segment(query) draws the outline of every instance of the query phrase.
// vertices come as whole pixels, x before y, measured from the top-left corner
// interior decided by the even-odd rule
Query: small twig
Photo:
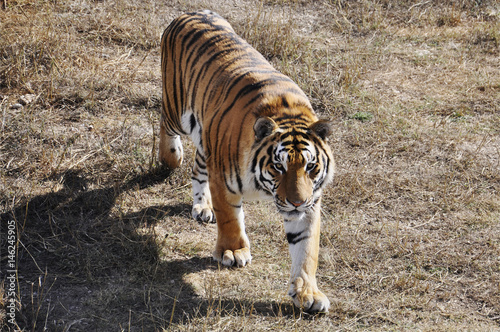
[[[117,137],[107,144],[104,145],[100,148],[91,152],[83,157],[79,160],[68,167],[66,171],[68,171],[77,166],[88,159],[92,156],[98,153],[104,149],[106,145],[109,145],[113,143],[121,137],[124,135],[122,134],[118,136]]]
[[[149,118],[151,123],[153,140],[152,144],[151,157],[149,166],[149,170],[152,171],[154,163],[155,163],[155,159],[156,143],[156,139],[154,122],[152,114],[152,112],[149,113]]]
[[[5,124],[6,112],[6,108],[7,107],[3,108],[3,111],[2,124],[0,132],[4,133],[3,132]],[[0,106],[2,106],[7,99],[6,97],[2,97],[2,100],[0,102]]]
[[[27,253],[32,259],[38,269],[41,273],[45,273],[40,267],[31,253],[22,242],[23,241],[18,241],[21,246],[25,249]]]
[[[150,49],[142,59],[140,62],[131,73],[129,76],[131,79],[135,77],[135,75],[146,59],[151,52],[151,50]],[[130,56],[130,53],[129,54]]]
[[[173,188],[172,191],[177,191],[189,186],[190,185],[192,184],[189,182],[187,184],[180,186],[176,188]]]
[[[428,1],[417,3],[409,7],[408,11],[411,11],[414,7],[421,6],[425,5],[431,2],[433,0],[428,0]]]
[[[418,228],[424,226],[428,224],[432,221],[433,221],[436,216],[438,213],[437,211],[429,220],[423,223],[413,226],[407,227],[413,229]]]
[[[85,318],[80,318],[82,319],[74,320],[71,322],[70,322],[65,326],[63,331],[65,332],[69,331],[72,326],[76,324],[78,324],[87,319]]]

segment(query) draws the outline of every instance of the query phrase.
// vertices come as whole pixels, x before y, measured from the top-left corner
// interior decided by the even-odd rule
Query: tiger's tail
[[[179,120],[181,107],[178,107],[177,100],[172,99],[172,92],[175,87],[167,85],[167,81],[172,85],[171,81],[166,79],[168,78],[167,68],[171,60],[172,52],[168,46],[167,39],[169,36],[170,26],[163,34],[161,42],[161,54],[162,86],[162,103],[160,129],[159,159],[162,164],[170,169],[175,169],[181,165],[183,158],[183,149],[180,137],[182,131]]]

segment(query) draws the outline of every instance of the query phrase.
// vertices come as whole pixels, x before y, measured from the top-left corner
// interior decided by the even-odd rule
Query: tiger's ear
[[[313,123],[310,127],[311,130],[323,140],[333,133],[332,124],[329,120],[318,120],[317,122]]]
[[[270,118],[268,117],[262,117],[258,119],[257,120],[254,125],[254,129],[256,141],[259,141],[268,136],[272,134],[275,128],[277,127],[275,122]]]

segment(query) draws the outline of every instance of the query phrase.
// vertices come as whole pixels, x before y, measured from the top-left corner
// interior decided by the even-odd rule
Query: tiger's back
[[[174,168],[181,164],[183,154],[180,135],[190,135],[197,149],[192,175],[193,185],[193,217],[201,221],[217,220],[218,236],[214,258],[226,265],[244,266],[251,261],[249,240],[245,232],[242,199],[249,196],[274,199],[278,209],[285,216],[285,226],[293,262],[290,293],[297,305],[312,311],[328,310],[329,300],[317,289],[315,275],[319,242],[319,213],[322,188],[331,181],[334,170],[333,157],[325,139],[331,132],[330,123],[317,118],[305,94],[292,80],[274,69],[263,56],[237,35],[223,18],[207,10],[183,15],[173,21],[165,31],[161,41],[163,94],[159,158],[167,167]]]
[[[254,136],[253,127],[247,125],[254,122],[260,116],[258,106],[264,104],[266,99],[290,95],[285,99],[298,100],[312,111],[307,98],[299,87],[290,79],[277,71],[253,48],[235,33],[230,25],[221,17],[211,12],[204,12],[189,13],[179,17],[167,28],[162,38],[162,71],[164,86],[164,106],[162,123],[170,135],[190,135],[198,149],[204,149],[207,156],[217,152],[218,147],[225,145],[224,135],[234,141],[235,133],[239,138],[239,144],[232,146],[231,152],[241,151],[241,143],[250,143]],[[311,119],[317,119],[311,113]]]

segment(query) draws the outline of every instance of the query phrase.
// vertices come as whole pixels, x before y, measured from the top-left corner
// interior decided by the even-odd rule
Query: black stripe
[[[198,170],[197,173],[197,175],[208,176],[208,173],[200,170]]]
[[[295,244],[301,241],[310,237],[309,235],[301,235],[305,232],[303,230],[302,232],[294,233],[288,233],[286,234],[288,243],[291,244]]]
[[[234,166],[234,161],[232,157],[231,159],[231,147],[232,141],[233,140],[229,139],[227,145],[227,149],[228,153],[227,158],[229,170],[229,179],[232,181],[234,174],[234,169],[233,164]]]
[[[243,185],[242,180],[240,174],[240,167],[239,163],[236,163],[236,174],[238,186],[240,193],[243,193]],[[238,162],[239,159],[240,147],[242,131],[239,131],[237,141],[236,155],[235,158]],[[241,122],[243,127],[243,124],[247,122],[246,119],[251,113],[245,113]]]
[[[252,161],[251,170],[252,173],[255,173],[256,169],[257,163],[260,159],[259,160],[259,155],[261,152],[261,151],[265,146],[265,144],[262,144],[262,145],[258,147],[254,154],[254,157]]]
[[[261,173],[259,177],[259,179],[262,184],[267,183],[271,184],[272,186],[273,182],[270,180],[266,179],[262,173]],[[267,191],[269,192],[269,190],[265,190]],[[265,189],[265,187],[263,188]]]
[[[196,152],[195,161],[196,165],[201,169],[206,170],[206,162],[204,158],[199,151],[198,149]]]
[[[229,83],[232,87],[234,83],[239,82],[244,76],[248,74],[247,70],[244,75],[238,74],[236,72],[241,70],[247,62],[244,61],[247,56],[252,55],[247,53],[238,57],[234,57],[228,60],[213,73],[213,77],[218,83],[222,83],[223,87],[220,91],[216,89],[211,89],[207,98],[206,94],[208,90],[208,85],[204,95],[204,100],[212,101],[212,104],[216,105],[220,104],[222,100],[226,98],[229,94]],[[220,79],[223,73],[226,73],[230,77],[236,77],[232,80],[225,79],[221,80]],[[241,50],[244,51],[251,48],[249,45],[240,45],[242,46]],[[236,62],[239,64],[233,68],[230,72],[226,70]]]
[[[195,31],[194,34],[191,31],[187,34],[184,37],[182,41],[182,49],[185,50],[191,50],[191,52],[188,57],[188,59],[190,58],[192,53],[195,50],[192,50],[193,47],[203,35],[207,34],[210,30],[204,29],[200,29],[202,30]],[[185,44],[187,40],[190,36],[190,39],[187,45]],[[194,49],[197,50],[196,46]],[[211,30],[212,32],[213,31],[215,30]],[[198,53],[201,54],[203,53]]]
[[[268,64],[258,60],[261,60],[252,56],[253,54],[249,56],[249,60],[253,61],[243,63],[237,68],[238,70],[242,69],[246,67],[251,69],[246,70],[242,73],[238,75],[235,79],[231,80],[231,84],[227,86],[226,95],[229,95],[231,91],[242,79],[246,77],[250,74],[268,74],[272,76],[280,73],[272,68],[264,69],[255,69],[255,67]],[[236,60],[240,62],[240,59]]]
[[[227,178],[227,174],[225,165],[221,159],[218,164],[219,168],[220,170],[221,168],[221,173],[223,176],[225,185],[228,191],[233,194],[236,194],[236,191],[232,189],[229,185]],[[222,159],[222,156],[221,157]]]
[[[265,162],[266,156],[262,157],[259,161],[259,168],[261,171],[262,174],[263,167]]]
[[[308,125],[308,121],[305,119],[299,118],[295,118],[297,119],[276,119],[275,121],[279,127],[294,127],[298,129],[300,129],[306,132],[310,131],[309,130]]]
[[[323,171],[324,169],[324,174],[327,174],[329,170],[330,164],[330,159],[325,156],[323,156],[323,160],[324,166]],[[320,181],[316,184],[316,188],[320,188],[323,184],[325,180],[326,176],[323,176]]]
[[[282,104],[285,108],[289,108],[289,106],[288,102],[285,97],[280,98],[282,99]]]
[[[206,180],[200,180],[194,177],[191,177],[192,180],[197,182],[201,184],[203,184],[207,182]]]
[[[296,115],[290,114],[285,114],[276,119],[277,124],[283,120],[299,120],[299,119],[304,121],[308,120],[303,118],[305,116],[302,114],[294,114]],[[284,98],[283,96],[282,98]]]
[[[260,89],[268,83],[264,80],[259,82],[252,84],[247,85],[242,88],[233,99],[231,104],[224,110],[219,118],[214,116],[211,120],[207,129],[209,133],[212,132],[212,127],[215,122],[216,117],[217,119],[217,126],[216,131],[217,133],[221,132],[220,128],[223,121],[226,115],[231,111],[238,100],[242,97],[256,90]],[[215,156],[218,153],[217,144],[213,153]],[[210,145],[211,141],[207,141],[207,145]]]
[[[226,176],[224,173],[224,177],[225,185],[228,191],[233,194],[237,194],[235,193],[237,192],[230,187],[228,182],[226,178]]]
[[[220,123],[227,114],[234,106],[237,101],[241,98],[255,91],[257,91],[268,85],[290,80],[289,78],[285,77],[276,76],[272,76],[272,77],[246,85],[242,88],[241,88],[233,99],[233,102],[222,112],[221,119]],[[246,106],[250,103],[246,103],[248,104],[244,106]]]
[[[299,131],[298,132],[295,128],[281,135],[280,140],[284,141],[285,140],[289,137],[292,136],[294,139],[295,142],[299,137],[304,139],[305,140],[309,140],[309,138],[307,134],[303,132]]]
[[[274,150],[275,148],[275,146],[271,144],[271,145],[268,146],[266,153],[266,155],[270,157],[271,158],[271,162],[273,162],[272,158],[273,154],[276,158],[277,159],[276,151]],[[262,165],[259,164],[259,167],[260,165],[262,170]]]
[[[193,132],[194,128],[196,125],[196,119],[194,115],[195,114],[191,114],[190,121],[190,135]]]
[[[259,182],[258,183],[256,176],[254,179],[254,185],[255,189],[259,191],[263,190],[263,189]]]
[[[201,67],[198,71],[195,79],[193,87],[187,90],[192,91],[192,103],[191,108],[195,110],[195,104],[197,94],[200,92],[198,87],[201,81],[202,83],[212,62],[216,60],[217,58],[241,49],[240,47],[233,47],[224,49],[212,55]],[[203,104],[205,104],[207,100],[207,95],[208,91],[213,91],[213,83],[216,79],[216,75],[212,75],[208,82],[203,83],[205,90],[203,93]],[[205,105],[202,105],[202,107],[200,110],[202,117],[205,113]]]
[[[192,29],[190,30],[188,30],[182,37],[180,44],[180,46],[182,50],[186,50],[186,44],[188,41],[188,39],[193,38],[193,36],[196,32],[196,30]],[[196,18],[191,18],[187,23],[190,21],[196,20],[194,19]],[[179,36],[178,35],[176,39],[178,39],[181,37]],[[185,25],[186,24],[184,24],[183,29]]]

